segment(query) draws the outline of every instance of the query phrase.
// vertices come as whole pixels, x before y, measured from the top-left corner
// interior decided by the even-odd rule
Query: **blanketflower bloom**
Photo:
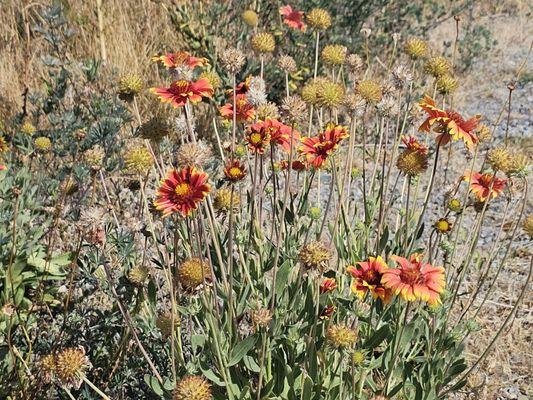
[[[329,123],[324,132],[319,133],[319,135],[315,137],[305,137],[301,139],[302,145],[299,149],[300,153],[305,156],[307,162],[316,168],[320,168],[331,154],[336,150],[341,140],[342,140],[350,136],[345,126],[330,124]]]
[[[333,291],[337,288],[337,284],[335,278],[325,278],[321,284],[320,287],[320,293],[322,294],[327,293]]]
[[[246,174],[246,170],[245,166],[241,164],[239,160],[229,161],[224,169],[224,173],[227,179],[232,182],[236,182],[244,179]]]
[[[295,171],[300,172],[306,169],[307,169],[307,164],[299,160],[293,160],[291,165],[291,169]],[[286,160],[282,160],[280,163],[280,167],[283,171],[288,169],[289,162]]]
[[[399,264],[400,268],[390,268],[385,271],[381,279],[381,283],[392,291],[396,295],[407,301],[412,301],[421,300],[426,302],[431,305],[441,305],[440,294],[444,291],[445,283],[444,267],[435,267],[428,263],[422,262],[422,255],[415,253],[410,256],[409,260],[405,258],[397,256],[390,257]]]
[[[169,87],[151,88],[150,91],[158,96],[162,102],[169,103],[175,108],[182,107],[189,101],[192,103],[196,103],[201,102],[203,98],[209,98],[213,95],[214,91],[212,86],[207,79],[202,78],[195,82],[183,80],[179,80],[172,83]]]
[[[364,262],[357,262],[358,266],[351,266],[347,267],[347,271],[352,275],[354,279],[351,285],[351,290],[361,298],[369,291],[374,299],[380,298],[383,303],[387,304],[391,301],[392,293],[390,289],[383,286],[381,282],[382,276],[389,268],[381,256],[376,257],[369,257],[368,261]]]
[[[260,154],[264,154],[265,149],[269,144],[271,140],[271,136],[268,130],[264,129],[260,123],[252,125],[248,128],[246,138],[248,145],[249,150],[253,153]]]
[[[403,144],[405,145],[407,149],[412,150],[419,152],[423,154],[427,154],[428,152],[428,148],[419,142],[417,138],[413,136],[403,135],[401,139]]]
[[[487,200],[492,198],[496,198],[505,188],[508,179],[501,179],[492,174],[483,173],[477,172],[463,178],[470,183],[470,189],[476,196],[479,201],[483,202]]]
[[[181,51],[174,53],[167,53],[163,55],[159,55],[152,57],[152,61],[157,62],[161,62],[167,69],[180,67],[185,66],[192,68],[197,67],[203,67],[207,65],[207,58],[200,58],[192,56],[189,53]]]
[[[293,142],[300,139],[300,134],[294,127],[291,131],[291,127],[286,125],[275,119],[266,119],[265,121],[261,121],[251,126],[252,129],[257,131],[262,130],[266,131],[270,136],[270,140],[274,143],[280,145],[285,151],[289,152],[291,148],[291,133]]]
[[[242,94],[236,94],[236,118],[238,122],[250,121],[254,118],[255,114],[255,108],[247,101],[246,95]],[[233,119],[233,100],[220,108],[220,112],[221,116],[229,120]]]
[[[302,30],[300,31],[305,32],[306,26],[302,20],[304,13],[301,11],[293,10],[290,5],[285,5],[287,6],[280,7],[279,11],[281,15],[285,17],[283,21],[286,25],[293,29]]]
[[[176,212],[180,213],[184,217],[188,216],[193,210],[196,210],[200,202],[204,200],[210,190],[210,186],[208,182],[208,174],[193,167],[187,167],[180,170],[170,169],[167,174],[166,178],[161,180],[157,193],[157,198],[154,202],[155,207],[163,213],[164,218]]]
[[[436,125],[435,131],[439,133],[436,139],[439,144],[444,145],[451,141],[463,140],[468,149],[472,149],[473,145],[479,141],[474,131],[478,124],[481,116],[477,115],[467,120],[466,120],[457,112],[439,109],[432,98],[426,95],[419,103],[420,107],[429,115],[419,129],[421,131],[429,132],[432,126]]]

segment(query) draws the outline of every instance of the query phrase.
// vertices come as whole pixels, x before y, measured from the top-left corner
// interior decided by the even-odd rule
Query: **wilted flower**
[[[51,140],[47,137],[41,136],[42,137],[37,137],[34,142],[35,148],[39,151],[44,153],[50,151],[52,146],[52,144]]]
[[[397,115],[400,110],[399,111],[398,105],[395,99],[391,96],[384,96],[382,99],[376,106],[378,113],[382,116],[388,117],[392,116]]]
[[[127,170],[132,173],[142,174],[146,174],[150,170],[154,163],[154,160],[149,150],[143,145],[139,145],[131,147],[125,154],[124,157],[124,162]]]
[[[403,152],[399,154],[396,165],[400,171],[407,175],[411,177],[417,176],[426,171],[428,165],[428,161],[427,150],[423,147],[419,149],[410,147],[407,147]]]
[[[363,113],[366,106],[366,101],[359,93],[351,92],[346,95],[344,99],[344,104],[350,111],[355,113],[355,116],[361,116]]]
[[[261,309],[251,311],[251,316],[253,327],[256,332],[262,329],[268,329],[270,323],[272,319],[272,313],[269,309],[265,308],[259,308]]]
[[[39,359],[38,366],[39,375],[40,375],[45,383],[50,383],[55,375],[56,369],[56,356],[53,354],[48,354],[43,356]]]
[[[189,166],[193,166],[202,167],[210,160],[212,156],[212,152],[210,147],[200,140],[196,142],[188,142],[181,145],[176,152],[176,162],[177,166],[183,168]]]
[[[278,108],[276,104],[271,102],[266,102],[266,103],[259,105],[256,110],[256,114],[258,119],[260,120],[275,119],[279,118],[279,112]]]
[[[195,82],[184,80],[179,80],[172,83],[169,87],[151,88],[150,91],[158,96],[161,101],[165,103],[170,103],[174,108],[183,107],[188,101],[191,103],[196,103],[200,102],[205,98],[209,98],[213,95],[214,90],[208,79],[202,78]]]
[[[412,82],[413,78],[413,76],[409,68],[404,64],[398,64],[392,71],[392,73],[396,87],[400,88]]]
[[[307,14],[306,18],[308,23],[314,30],[321,31],[328,29],[331,25],[331,17],[328,11],[320,8],[314,8]]]
[[[249,88],[247,94],[247,98],[250,103],[254,106],[258,106],[266,103],[267,101],[266,86],[265,82],[262,78],[258,77],[252,77],[250,81]]]
[[[335,278],[325,278],[322,282],[320,286],[320,293],[322,294],[327,293],[333,291],[337,288],[337,284]]]
[[[361,72],[364,67],[364,62],[362,58],[359,55],[355,54],[351,54],[347,56],[346,60],[346,64],[349,70],[349,71],[352,75],[356,75]]]
[[[330,124],[328,124],[324,132],[319,133],[317,137],[305,137],[301,138],[302,144],[299,149],[300,153],[305,156],[308,163],[316,168],[320,168],[331,154],[337,149],[340,141],[350,136],[345,126]]]
[[[304,119],[307,108],[305,103],[300,96],[293,95],[285,97],[282,103],[281,108],[282,115],[289,121],[296,123],[300,122]]]
[[[424,71],[434,77],[438,78],[445,75],[449,74],[451,71],[451,65],[449,61],[445,58],[441,56],[437,56],[435,57],[429,58],[426,62],[424,66]]]
[[[428,46],[426,42],[420,39],[415,38],[411,38],[406,42],[405,46],[405,50],[408,55],[413,59],[425,58],[428,53]]]
[[[255,109],[252,104],[248,100],[246,94],[236,94],[236,116],[237,122],[242,122],[249,121],[253,119],[255,115]],[[233,120],[233,100],[223,106],[219,109],[221,116],[229,120]]]
[[[512,155],[510,168],[505,172],[508,176],[515,174],[521,175],[523,176],[527,175],[528,170],[530,163],[530,158],[526,153],[519,151],[515,151]]]
[[[345,46],[339,45],[328,45],[323,48],[321,55],[322,59],[326,65],[342,65],[346,61],[347,49]]]
[[[206,282],[211,282],[211,276],[210,269],[207,263],[197,258],[191,258],[183,261],[178,268],[177,277],[178,281],[186,291],[193,291]]]
[[[239,50],[235,48],[229,48],[221,53],[220,59],[221,63],[226,70],[229,74],[233,75],[239,72],[242,68],[246,61],[244,54]]]
[[[288,55],[281,55],[278,60],[277,66],[283,71],[287,73],[292,73],[296,71],[297,70],[297,66],[295,61],[294,58]]]
[[[261,54],[270,53],[274,51],[275,47],[275,40],[272,34],[266,32],[262,32],[257,34],[252,37],[251,42],[252,49],[257,52]]]
[[[173,400],[212,400],[211,386],[205,378],[198,376],[188,376],[178,381],[174,389],[173,394]]]
[[[230,210],[231,208],[235,209],[239,207],[240,203],[240,198],[238,193],[230,189],[224,188],[220,188],[216,193],[214,199],[214,205],[215,209],[221,211],[225,212]]]
[[[173,331],[179,327],[181,323],[181,319],[179,315],[171,312],[166,312],[158,315],[156,322],[156,327],[160,330],[163,337],[170,337]]]
[[[144,82],[140,76],[136,74],[128,74],[124,76],[119,80],[119,85],[118,92],[121,99],[128,101],[132,100],[134,96],[140,93],[144,86]]]
[[[421,260],[423,255],[414,253],[409,259],[397,256],[390,257],[399,264],[400,268],[390,268],[384,272],[381,282],[386,287],[391,289],[395,295],[398,295],[406,301],[412,301],[421,300],[426,302],[431,305],[437,305],[441,304],[440,295],[444,290],[445,282],[444,268],[440,267],[435,267],[428,263],[423,263]]]
[[[302,20],[303,18],[303,12],[301,11],[293,10],[290,5],[285,5],[287,6],[280,7],[279,12],[284,17],[283,22],[288,26],[293,29],[304,31],[306,30],[306,27]]]
[[[486,162],[496,171],[501,171],[505,173],[511,169],[512,163],[512,158],[511,154],[508,149],[504,146],[500,146],[492,149],[487,153],[487,157]]]
[[[481,202],[484,202],[489,199],[493,199],[497,197],[505,188],[508,179],[501,179],[492,174],[484,174],[477,172],[463,178],[470,184],[470,189],[472,193],[476,195],[477,199]]]
[[[245,10],[241,15],[242,18],[246,25],[247,25],[252,28],[257,26],[259,22],[259,18],[256,12],[252,10]]]
[[[353,347],[357,341],[357,331],[342,324],[333,324],[328,327],[326,334],[326,339],[329,344],[335,348],[340,349]]]
[[[459,86],[458,82],[455,78],[448,74],[446,74],[439,77],[438,78],[436,82],[438,92],[444,95],[451,93]]]
[[[331,254],[329,250],[322,242],[315,241],[307,244],[303,246],[300,250],[298,258],[301,264],[307,269],[317,269],[322,270],[326,267],[328,263],[331,258]]]
[[[359,82],[356,86],[356,92],[360,94],[360,96],[364,98],[369,104],[375,105],[381,100],[382,96],[382,89],[380,84],[375,80],[370,79],[368,80],[363,80]]]
[[[163,213],[163,217],[166,217],[173,213],[178,212],[185,218],[194,210],[196,210],[200,202],[202,202],[210,191],[210,186],[208,183],[208,175],[204,172],[193,167],[186,167],[179,170],[174,169],[170,169],[167,174],[166,178],[162,179],[157,192],[157,198],[154,202],[155,207]]]
[[[85,354],[84,348],[80,346],[76,348],[68,348],[63,350],[56,356],[55,365],[55,375],[62,385],[79,389],[83,380],[82,378],[86,371],[91,368],[91,364]]]
[[[234,160],[229,162],[224,169],[224,174],[229,181],[234,182],[240,181],[244,178],[246,174],[246,170],[245,166],[241,164],[238,160]]]
[[[386,304],[390,303],[392,296],[391,290],[382,285],[381,280],[382,276],[389,268],[381,256],[376,257],[369,257],[368,261],[364,262],[357,262],[358,266],[348,266],[346,271],[354,277],[351,286],[351,290],[361,298],[365,296],[368,291],[374,299],[381,299],[382,302]]]

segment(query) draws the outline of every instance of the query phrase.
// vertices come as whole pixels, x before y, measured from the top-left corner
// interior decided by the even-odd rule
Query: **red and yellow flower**
[[[302,20],[304,13],[301,11],[293,10],[290,5],[285,5],[287,6],[280,7],[279,12],[284,18],[283,22],[288,26],[293,29],[299,30],[303,32],[306,30],[306,26]]]
[[[324,279],[320,286],[320,293],[322,294],[327,293],[333,291],[337,288],[337,284],[335,278],[324,278]]]
[[[476,172],[468,176],[463,177],[466,181],[470,183],[470,188],[471,192],[475,194],[478,200],[482,202],[486,201],[488,199],[492,199],[497,197],[505,188],[508,179],[497,178],[495,175],[491,174]]]
[[[239,160],[232,160],[234,161],[229,161],[226,165],[224,169],[224,173],[227,179],[232,182],[236,182],[242,180],[246,174],[246,170],[245,166],[241,164]]]
[[[368,261],[364,262],[358,262],[357,266],[351,266],[347,267],[347,271],[352,275],[354,279],[351,285],[351,290],[361,298],[369,291],[374,299],[380,298],[384,304],[391,302],[392,294],[391,290],[382,284],[382,279],[383,275],[388,269],[387,265],[380,255],[377,257],[369,257]]]
[[[184,217],[188,216],[192,211],[197,209],[198,205],[205,199],[210,190],[210,186],[208,182],[208,174],[193,167],[186,167],[180,170],[172,169],[168,171],[166,178],[161,180],[157,193],[157,199],[153,202],[156,208],[163,213],[164,218],[176,212],[180,213]]]
[[[252,129],[259,131],[259,130],[263,130],[267,132],[270,136],[270,140],[274,143],[280,145],[285,151],[289,152],[291,148],[291,134],[292,136],[292,140],[300,140],[300,133],[296,130],[286,125],[275,119],[267,119],[264,121],[260,121],[253,125],[252,124]]]
[[[312,137],[305,137],[300,140],[302,144],[299,149],[300,153],[305,157],[308,164],[312,165],[316,168],[320,168],[331,154],[337,149],[340,141],[350,136],[345,126],[330,124],[329,123],[324,132],[319,133],[318,136]]]
[[[441,304],[440,295],[444,290],[445,286],[445,276],[443,267],[435,267],[428,263],[422,262],[422,255],[415,253],[410,256],[409,260],[405,258],[397,256],[390,257],[399,264],[399,268],[390,268],[385,271],[381,279],[383,286],[390,289],[396,295],[407,301],[413,301],[420,300],[426,302],[431,305],[437,305]]]
[[[300,172],[306,169],[307,169],[307,167],[306,163],[299,160],[293,160],[291,165],[292,165],[291,169],[295,171]],[[289,162],[286,160],[282,160],[279,165],[282,170],[287,170],[288,168]]]
[[[428,152],[428,148],[419,142],[417,138],[415,136],[407,135],[402,135],[401,139],[403,144],[405,145],[407,149],[414,151],[416,151],[423,154],[427,154]]]
[[[167,53],[163,55],[159,55],[152,57],[152,61],[157,62],[161,62],[167,69],[180,67],[185,66],[190,68],[199,67],[203,67],[207,65],[207,58],[200,58],[192,56],[189,53],[180,51],[173,53]]]
[[[444,145],[452,141],[462,140],[469,150],[478,142],[478,138],[474,131],[478,125],[481,116],[477,115],[467,120],[465,120],[458,112],[444,110],[437,108],[433,99],[426,95],[419,103],[420,107],[426,112],[428,116],[419,129],[421,131],[429,132],[434,125],[436,125],[434,129],[439,134],[436,139],[438,143]]]
[[[183,107],[187,102],[196,103],[201,102],[203,98],[209,98],[213,95],[214,91],[212,86],[207,79],[202,78],[195,82],[183,80],[179,80],[172,83],[169,87],[151,88],[150,91],[158,96],[161,101],[166,103],[170,103],[174,108]]]
[[[265,149],[269,144],[271,140],[270,130],[264,128],[263,124],[261,122],[252,125],[248,128],[246,138],[248,145],[249,150],[253,153],[264,154]]]
[[[255,108],[248,101],[246,95],[242,94],[236,94],[236,118],[238,122],[243,122],[250,121],[254,118],[255,114]],[[220,111],[221,116],[229,120],[233,119],[233,106],[232,102],[230,102],[221,107],[219,111]]]

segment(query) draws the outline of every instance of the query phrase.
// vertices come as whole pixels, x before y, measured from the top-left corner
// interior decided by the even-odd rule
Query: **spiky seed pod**
[[[173,400],[211,400],[212,398],[211,387],[207,380],[202,377],[198,376],[187,376],[179,381],[176,385],[173,392]]]
[[[394,80],[394,81],[396,88],[401,88],[408,84],[412,82],[413,78],[413,76],[411,72],[408,67],[404,64],[399,64],[393,69],[392,73]]]
[[[301,95],[303,100],[310,105],[316,105],[318,101],[317,98],[317,92],[318,88],[322,82],[327,81],[327,78],[319,77],[314,79],[313,79],[307,83],[302,89]]]
[[[405,174],[411,177],[417,176],[427,170],[428,164],[428,159],[427,154],[414,150],[410,149],[406,149],[399,155],[396,164],[399,170]]]
[[[364,62],[362,58],[359,55],[355,54],[351,54],[347,56],[346,60],[346,64],[348,67],[349,71],[352,75],[356,75],[360,73],[364,67]]]
[[[382,96],[382,89],[380,84],[375,80],[370,79],[368,80],[363,80],[359,82],[356,86],[356,90],[365,101],[370,104],[375,105],[381,100]]]
[[[318,31],[323,31],[327,29],[331,26],[331,16],[328,11],[321,8],[314,8],[307,14],[306,18],[308,23],[310,27]]]
[[[329,249],[321,242],[317,241],[313,241],[305,245],[300,249],[298,258],[301,264],[307,269],[313,269],[324,270],[329,262],[331,258],[331,254]]]
[[[459,84],[457,80],[458,79],[456,79],[450,75],[446,74],[446,75],[441,76],[436,80],[437,89],[441,94],[446,95],[444,94],[449,94],[453,92],[458,88]]]
[[[262,78],[258,77],[251,77],[249,84],[249,88],[246,96],[249,103],[256,107],[267,102],[266,83]]]
[[[396,115],[399,112],[398,105],[395,99],[391,96],[384,96],[381,101],[376,105],[378,113],[382,116],[388,117]]]
[[[414,59],[418,59],[427,57],[428,53],[428,46],[426,42],[420,39],[416,38],[411,38],[406,42],[405,47],[405,51],[409,56],[410,58]]]
[[[275,48],[275,40],[272,34],[266,32],[262,32],[257,34],[252,37],[251,42],[252,49],[258,53],[262,54],[269,53],[273,52]]]
[[[278,108],[276,104],[271,102],[267,102],[258,106],[256,109],[256,114],[258,119],[263,121],[267,119],[275,119],[279,118],[279,112]]]
[[[511,160],[511,164],[509,169],[504,172],[508,175],[519,175],[523,176],[527,175],[530,164],[530,157],[526,154],[520,151],[512,152]]]
[[[261,309],[251,311],[251,317],[254,330],[256,332],[262,329],[268,329],[270,323],[272,319],[272,313],[269,309],[265,308],[259,308]]]
[[[177,277],[179,282],[185,290],[189,291],[193,291],[205,282],[209,282],[211,278],[209,266],[204,262],[197,258],[191,258],[183,261],[180,265],[178,269]]]
[[[524,221],[522,227],[524,231],[528,236],[531,239],[533,239],[533,214],[528,216],[527,216]]]
[[[214,200],[214,205],[215,209],[222,212],[228,212],[231,208],[236,209],[240,206],[240,198],[238,192],[234,191],[232,200],[231,189],[221,188],[216,192]]]
[[[53,354],[48,354],[41,357],[38,363],[38,371],[39,375],[45,383],[50,383],[55,374],[56,368],[56,356]]]
[[[424,71],[428,74],[434,77],[438,78],[445,75],[450,74],[451,70],[451,65],[449,61],[445,57],[441,56],[436,56],[428,59],[424,65]]]
[[[245,63],[246,59],[243,53],[239,50],[235,48],[229,48],[221,53],[220,59],[221,63],[224,68],[230,75],[237,74],[241,70]]]
[[[344,103],[348,110],[355,113],[357,117],[358,116],[362,115],[362,111],[363,112],[366,105],[366,101],[365,100],[359,93],[351,92],[345,96]]]
[[[26,135],[28,136],[32,136],[36,131],[36,129],[34,125],[27,121],[22,125],[21,130],[21,132]]]
[[[246,25],[253,28],[257,26],[259,22],[259,18],[257,13],[255,11],[251,10],[246,10],[241,14],[242,19]]]
[[[144,82],[140,76],[136,74],[128,74],[120,78],[118,88],[119,97],[124,100],[129,101],[133,100],[133,97],[140,93],[144,86]]]
[[[34,145],[36,149],[37,150],[44,153],[50,151],[52,147],[52,143],[50,139],[47,137],[42,136],[37,138],[36,138],[34,142]]]
[[[448,209],[454,212],[458,213],[462,212],[463,208],[463,207],[460,200],[456,198],[452,198],[448,203]]]
[[[102,147],[98,145],[94,145],[93,147],[84,152],[84,158],[87,163],[92,169],[96,170],[101,168],[103,159],[105,155],[105,153]]]
[[[344,88],[341,84],[336,83],[332,81],[327,80],[318,85],[316,93],[317,105],[323,107],[327,108],[334,109],[338,108],[343,102],[345,93]]]
[[[128,150],[124,156],[124,161],[126,169],[131,173],[145,174],[150,170],[154,163],[154,160],[150,152],[146,147],[142,145],[137,145]]]
[[[282,115],[289,121],[296,123],[300,122],[305,118],[306,114],[307,106],[300,96],[294,95],[285,97],[282,103],[281,108]]]
[[[185,143],[179,147],[176,153],[176,164],[180,167],[195,166],[202,167],[211,159],[212,155],[212,151],[210,147],[201,141],[197,141],[196,143],[192,142]]]
[[[172,128],[170,124],[164,119],[159,117],[154,117],[140,126],[138,133],[141,138],[151,140],[155,142],[160,142],[164,137],[169,136],[172,132]]]
[[[487,153],[487,157],[486,162],[496,171],[502,171],[505,173],[511,169],[512,163],[512,159],[511,154],[505,146],[500,146],[492,149]]]
[[[492,135],[490,129],[487,125],[483,124],[479,124],[476,130],[477,135],[480,142],[485,143],[489,143],[492,139]]]
[[[82,378],[86,371],[92,367],[85,353],[84,347],[80,347],[74,348],[68,348],[59,353],[56,358],[55,367],[55,373],[61,384],[67,387],[74,387],[78,389],[83,381]]]
[[[283,71],[287,73],[292,73],[296,72],[297,68],[296,62],[295,62],[294,58],[288,55],[281,55],[278,60],[277,66]]]
[[[181,320],[179,314],[172,314],[172,312],[166,312],[161,314],[157,316],[156,324],[157,328],[161,331],[162,336],[166,338],[171,336],[173,331],[177,329],[181,324]]]
[[[352,359],[356,365],[361,364],[365,361],[366,357],[365,354],[360,351],[355,351],[352,355]]]
[[[218,74],[214,71],[204,71],[199,75],[199,79],[207,79],[213,88],[215,90],[219,89],[222,85],[222,81]]]
[[[134,267],[129,271],[128,275],[128,279],[133,285],[138,286],[143,286],[149,275],[149,271],[147,267],[143,266],[137,266],[139,267]]]
[[[322,51],[321,55],[322,59],[326,65],[335,66],[343,65],[346,61],[347,49],[345,46],[339,45],[326,45]]]
[[[327,330],[326,335],[326,339],[329,344],[333,347],[339,349],[344,348],[348,348],[352,347],[356,344],[357,338],[357,331],[348,327],[343,324],[331,324]]]

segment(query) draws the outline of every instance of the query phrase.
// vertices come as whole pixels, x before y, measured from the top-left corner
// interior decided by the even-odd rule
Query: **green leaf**
[[[144,374],[144,379],[146,383],[157,395],[162,396],[164,395],[164,392],[156,378],[148,374]]]
[[[381,326],[377,331],[364,342],[363,347],[368,349],[372,349],[378,347],[386,338],[390,336],[390,328],[388,324],[384,324],[386,325]]]
[[[276,297],[279,298],[281,294],[285,289],[289,279],[290,274],[293,269],[290,260],[286,260],[280,267],[277,273],[276,280]]]
[[[243,340],[236,345],[231,352],[230,360],[227,366],[233,366],[240,362],[245,355],[254,347],[259,336],[255,334],[248,337]]]

